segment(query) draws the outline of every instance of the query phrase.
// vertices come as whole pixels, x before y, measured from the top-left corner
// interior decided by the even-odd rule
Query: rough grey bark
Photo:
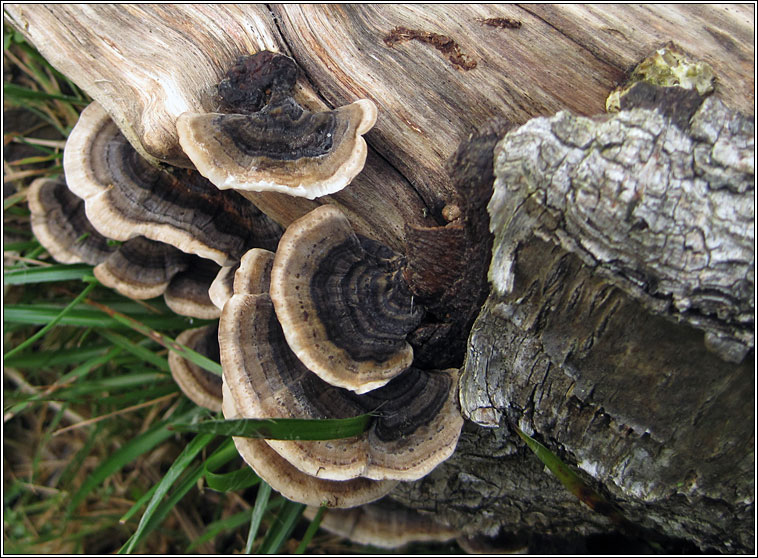
[[[541,440],[568,463],[579,467],[638,525],[723,552],[753,549],[754,391],[754,248],[753,121],[726,110],[720,102],[707,100],[684,131],[656,111],[635,109],[595,121],[560,112],[556,117],[535,119],[506,135],[495,151],[495,191],[489,207],[495,239],[490,277],[494,288],[473,328],[460,389],[463,414],[485,426],[515,425]],[[594,524],[577,513],[542,509],[555,529],[570,517],[587,529]],[[497,484],[506,471],[504,462],[468,470]],[[517,490],[529,494],[528,481]],[[528,526],[523,519],[510,525]],[[517,444],[512,433],[504,437]]]

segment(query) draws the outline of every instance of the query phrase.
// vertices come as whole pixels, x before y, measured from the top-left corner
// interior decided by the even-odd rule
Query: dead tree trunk
[[[586,548],[588,537],[619,530],[605,515],[589,510],[548,473],[514,433],[514,425],[543,442],[667,551],[685,548],[675,541],[724,552],[754,552],[754,378],[753,123],[712,100],[701,106],[699,119],[682,127],[651,109],[599,122],[575,118],[603,113],[606,96],[638,61],[669,41],[712,66],[718,78],[715,97],[732,110],[753,111],[754,13],[747,5],[499,6],[208,6],[6,5],[6,17],[57,67],[106,108],[136,148],[152,159],[187,166],[176,137],[175,120],[182,111],[211,111],[215,85],[236,56],[269,48],[291,55],[303,71],[300,95],[313,106],[335,106],[366,96],[380,107],[377,125],[366,137],[370,147],[367,169],[343,192],[316,201],[342,206],[360,230],[395,247],[414,246],[420,231],[445,230],[444,208],[480,198],[494,169],[495,195],[488,209],[495,238],[491,293],[471,330],[460,391],[462,410],[470,420],[454,456],[421,481],[401,484],[392,497],[417,509],[433,512],[469,536],[497,535],[501,547],[563,550]],[[250,196],[256,204],[285,225],[315,204],[277,194]],[[488,261],[487,214],[467,238],[469,256],[482,249]],[[539,116],[545,116],[511,132],[494,148],[504,128],[486,126],[495,117],[520,126]],[[460,142],[472,141],[453,161],[466,161],[464,170],[446,167]],[[476,316],[482,297],[470,296],[466,315]]]

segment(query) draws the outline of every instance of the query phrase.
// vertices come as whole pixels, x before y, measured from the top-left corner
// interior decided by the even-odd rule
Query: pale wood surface
[[[264,5],[6,5],[6,16],[53,63],[107,109],[132,141],[166,162],[187,164],[178,147],[174,122],[180,112],[211,110],[215,85],[235,56],[267,48],[291,54],[304,71],[303,82],[332,107],[366,96],[379,104],[379,121],[367,137],[369,144],[407,179],[433,213],[438,212],[451,196],[452,185],[443,165],[462,139],[493,116],[501,116],[519,124],[536,115],[548,115],[564,108],[585,116],[602,112],[606,95],[637,61],[669,40],[678,43],[693,55],[710,63],[719,77],[718,93],[730,107],[750,113],[754,104],[753,47],[754,14],[751,5],[498,5],[275,5],[271,14]],[[432,45],[415,40],[386,43],[385,39],[399,26],[448,38],[473,69],[464,69]],[[519,29],[492,27],[483,21],[495,17],[507,17],[522,22]]]

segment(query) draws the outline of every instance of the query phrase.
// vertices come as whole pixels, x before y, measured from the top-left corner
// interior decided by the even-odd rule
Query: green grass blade
[[[323,515],[327,508],[322,505],[317,511],[316,515],[310,523],[302,539],[294,553],[297,554],[303,554],[307,548],[308,545],[319,528]]]
[[[252,547],[260,526],[260,524],[269,501],[272,489],[267,483],[261,482],[257,492],[256,499],[250,518],[250,525],[244,553],[249,555],[252,551]]]
[[[146,371],[126,374],[89,381],[78,382],[66,391],[78,395],[83,395],[95,392],[111,392],[125,389],[130,390],[136,390],[143,389],[153,385],[159,385],[167,379],[167,375],[163,373]]]
[[[213,473],[209,471],[205,473],[205,479],[209,488],[218,492],[234,492],[246,489],[260,482],[260,479],[250,467],[246,466],[236,471],[222,474]]]
[[[101,484],[105,479],[126,465],[152,449],[157,445],[175,434],[168,430],[167,426],[171,421],[165,420],[155,424],[145,432],[130,441],[120,448],[109,457],[100,463],[69,501],[68,514],[72,513],[94,488]],[[179,419],[188,419],[197,413],[199,409],[193,409]]]
[[[47,333],[51,329],[57,325],[65,315],[73,309],[79,302],[85,298],[94,287],[99,283],[93,282],[88,285],[80,294],[45,326],[33,335],[16,347],[4,354],[4,359],[23,350],[23,349],[32,344]]]
[[[59,100],[84,107],[90,102],[78,98],[65,95],[53,94],[29,89],[10,83],[5,83],[3,88],[6,100],[16,104],[22,104],[22,101],[40,101]]]
[[[135,343],[131,340],[120,334],[106,330],[102,330],[97,333],[115,345],[122,348],[138,357],[145,362],[153,364],[160,370],[167,372],[169,371],[169,367],[167,359],[158,355],[154,352],[146,348]]]
[[[225,441],[206,459],[205,463],[189,473],[177,489],[163,505],[165,509],[160,509],[154,514],[152,519],[146,530],[152,530],[173,507],[173,506],[197,481],[201,476],[217,469],[238,456],[236,449],[232,440],[230,439]],[[158,485],[156,484],[141,497],[120,519],[120,523],[125,523],[151,499]]]
[[[133,390],[123,394],[115,395],[104,397],[98,400],[100,404],[114,407],[121,408],[137,404],[167,396],[170,394],[177,394],[181,393],[177,384],[172,380],[159,385],[139,390]]]
[[[272,525],[268,530],[260,547],[257,553],[264,554],[276,554],[280,552],[282,546],[290,536],[302,514],[306,506],[303,504],[294,502],[287,500],[282,508],[274,520]]]
[[[27,250],[33,249],[38,247],[39,243],[35,240],[25,241],[3,243],[3,251],[14,251],[23,252]],[[26,192],[23,192],[25,198]]]
[[[154,330],[137,320],[104,305],[93,301],[88,301],[88,303],[103,311],[119,322],[139,332],[169,349],[178,353],[184,358],[209,371],[220,376],[222,375],[221,365],[185,346],[178,343],[170,337]]]
[[[186,550],[187,553],[191,553],[197,547],[215,538],[221,532],[235,529],[245,524],[249,517],[249,511],[243,511],[223,519],[215,521],[209,524],[203,534],[193,541]]]
[[[97,356],[104,354],[110,347],[110,345],[97,345],[95,346],[85,347],[70,349],[59,349],[55,351],[50,351],[34,352],[29,354],[15,355],[13,357],[5,359],[4,364],[7,366],[17,368],[31,368],[36,369],[48,367],[60,367],[88,360]]]
[[[140,521],[136,531],[124,547],[118,553],[131,553],[137,545],[141,542],[148,523],[155,512],[162,499],[168,492],[171,487],[187,468],[195,457],[215,436],[211,434],[200,434],[191,441],[180,454],[160,481]]]
[[[232,439],[225,439],[220,445],[206,460],[204,465],[206,471],[213,472],[233,459],[239,457],[235,444]]]
[[[285,440],[327,440],[355,436],[364,432],[369,425],[372,415],[366,414],[344,419],[255,419],[213,420],[192,424],[174,424],[170,428],[182,432],[210,433],[222,436],[238,436],[242,437]]]
[[[601,495],[589,486],[573,471],[546,447],[514,426],[517,433],[526,444],[544,464],[567,489],[589,507],[610,517],[618,523],[627,522],[619,512]]]
[[[54,282],[68,280],[79,280],[93,276],[92,266],[84,264],[74,264],[70,265],[55,265],[47,267],[39,267],[20,269],[5,272],[3,276],[3,281],[4,285],[10,285],[31,284],[47,282]]]
[[[99,355],[89,359],[69,372],[59,378],[55,383],[57,385],[63,385],[83,377],[90,373],[94,369],[107,363],[121,353],[122,349],[118,347],[113,347],[103,355]]]
[[[103,355],[95,356],[57,380],[56,384],[63,385],[76,378],[87,374],[95,368],[107,362],[120,352],[121,348],[115,348]],[[31,404],[38,401],[60,400],[64,400],[66,395],[65,390],[63,392],[57,391],[51,394],[46,391],[29,397],[23,401],[15,404],[5,411],[13,415],[18,414]]]
[[[4,321],[8,324],[44,325],[60,314],[64,306],[53,304],[38,304],[36,305],[11,305],[4,307]],[[109,317],[97,310],[84,307],[71,309],[60,321],[61,325],[114,329],[127,329],[130,327],[115,319]],[[186,329],[198,324],[198,320],[192,321],[188,318],[175,315],[164,315],[144,314],[139,318],[146,327],[158,329]],[[211,322],[203,321],[198,325],[203,325]]]

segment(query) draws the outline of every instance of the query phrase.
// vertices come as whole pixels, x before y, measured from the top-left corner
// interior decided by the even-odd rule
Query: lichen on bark
[[[704,102],[692,118],[689,130],[681,130],[656,110],[633,109],[604,120],[587,119],[562,112],[551,118],[537,118],[504,138],[497,155],[498,179],[490,206],[492,230],[503,239],[490,272],[494,287],[500,294],[509,291],[511,254],[516,241],[529,231],[579,256],[585,264],[603,274],[610,282],[639,300],[650,311],[705,331],[707,344],[726,360],[739,362],[754,344],[754,203],[754,129],[751,120],[729,111],[712,97]],[[522,221],[522,230],[514,237],[505,226],[506,220]]]

